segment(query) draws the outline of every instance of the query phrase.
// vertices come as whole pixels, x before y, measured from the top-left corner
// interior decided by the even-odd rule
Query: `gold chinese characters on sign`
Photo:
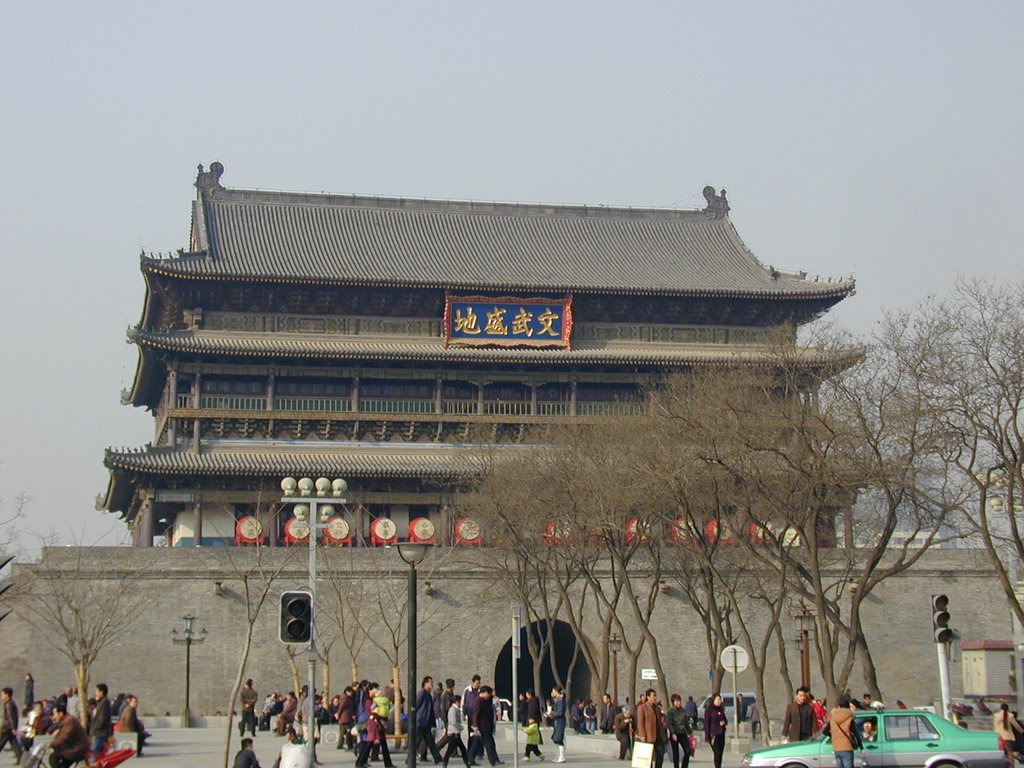
[[[557,347],[567,349],[571,348],[572,312],[572,297],[553,298],[479,297],[457,297],[447,294],[446,299],[444,324],[445,346]]]

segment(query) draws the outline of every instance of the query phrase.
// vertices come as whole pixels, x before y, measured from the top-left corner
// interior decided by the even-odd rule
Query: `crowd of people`
[[[239,735],[244,738],[233,768],[260,768],[252,747],[257,732],[279,735],[291,743],[319,743],[324,729],[337,727],[336,748],[353,752],[356,768],[368,768],[370,761],[382,760],[384,768],[394,768],[388,742],[408,739],[408,723],[403,723],[404,736],[396,735],[395,718],[406,717],[395,708],[396,687],[365,680],[346,686],[343,691],[327,700],[320,694],[314,694],[312,729],[308,724],[308,690],[269,693],[258,706],[258,696],[250,679],[240,693]],[[565,735],[569,728],[581,735],[613,734],[620,744],[619,759],[629,759],[636,744],[652,744],[655,768],[659,768],[670,751],[674,768],[687,768],[696,748],[697,707],[691,695],[685,703],[679,694],[671,696],[671,706],[665,711],[654,689],[647,691],[635,708],[614,703],[610,694],[604,694],[599,704],[591,700],[578,699],[570,701],[561,687],[555,685],[544,699],[527,689],[513,706],[524,735],[523,761],[546,760],[542,748],[548,736],[556,750],[552,762],[566,762]],[[440,681],[424,676],[414,701],[419,759],[446,767],[453,758],[469,768],[486,759],[490,766],[503,765],[495,741],[496,722],[510,717],[491,686],[482,684],[481,676],[476,674],[460,693],[453,678]],[[713,746],[724,741],[724,729],[720,739],[709,733],[708,737]]]
[[[51,735],[49,762],[50,768],[65,768],[85,758],[87,754],[100,755],[114,748],[114,733],[119,732],[119,739],[130,739],[137,756],[142,756],[144,742],[150,736],[138,715],[139,699],[132,693],[120,693],[111,701],[107,685],[101,682],[95,686],[93,696],[86,701],[84,722],[80,717],[82,710],[80,699],[75,687],[67,687],[60,694],[44,699],[36,699],[34,677],[26,672],[23,691],[23,707],[19,708],[13,688],[7,686],[0,691],[0,753],[9,745],[17,763],[33,748],[36,738],[42,735]]]

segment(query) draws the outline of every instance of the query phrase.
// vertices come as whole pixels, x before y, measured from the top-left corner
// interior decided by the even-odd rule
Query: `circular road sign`
[[[720,656],[720,662],[726,671],[737,673],[742,672],[747,668],[749,661],[749,657],[745,648],[739,645],[729,645],[722,650]]]

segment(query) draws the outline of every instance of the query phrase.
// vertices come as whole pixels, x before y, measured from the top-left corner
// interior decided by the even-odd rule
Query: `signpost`
[[[513,761],[513,768],[519,768],[519,734],[520,724],[518,720],[518,664],[521,657],[522,606],[513,602],[511,609],[511,646],[512,692],[510,718],[512,722],[514,746]]]
[[[721,651],[720,662],[724,668],[732,674],[732,684],[734,715],[732,746],[732,752],[738,752],[739,726],[741,712],[739,704],[736,677],[737,673],[745,671],[749,663],[749,657],[746,649],[739,645],[734,644],[726,647]]]

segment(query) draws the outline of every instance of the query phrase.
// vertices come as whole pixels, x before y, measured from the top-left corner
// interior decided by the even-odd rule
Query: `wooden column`
[[[138,513],[139,517],[138,525],[139,529],[139,535],[138,546],[143,547],[152,547],[153,535],[153,520],[154,516],[153,503],[151,499],[147,498],[142,502]]]
[[[529,384],[527,385],[531,390],[531,399],[530,414],[536,416],[538,413],[538,389],[539,385],[535,384]]]
[[[193,515],[194,547],[201,547],[202,545],[203,519],[202,502],[196,502],[193,507]]]
[[[435,385],[435,412],[439,414],[443,413],[443,378],[437,377]]]
[[[178,371],[176,367],[172,367],[168,373],[168,401],[165,406],[167,410],[173,409],[177,407],[178,376]],[[171,418],[168,424],[167,441],[170,446],[175,446],[177,441],[177,418]]]
[[[268,377],[267,390],[267,405],[266,410],[274,410],[275,392],[275,385],[276,377],[272,372]]]
[[[280,545],[279,529],[280,507],[275,510],[274,505],[268,505],[267,529],[266,534],[269,546],[276,547]]]
[[[577,416],[577,381],[570,381],[570,416]]]

